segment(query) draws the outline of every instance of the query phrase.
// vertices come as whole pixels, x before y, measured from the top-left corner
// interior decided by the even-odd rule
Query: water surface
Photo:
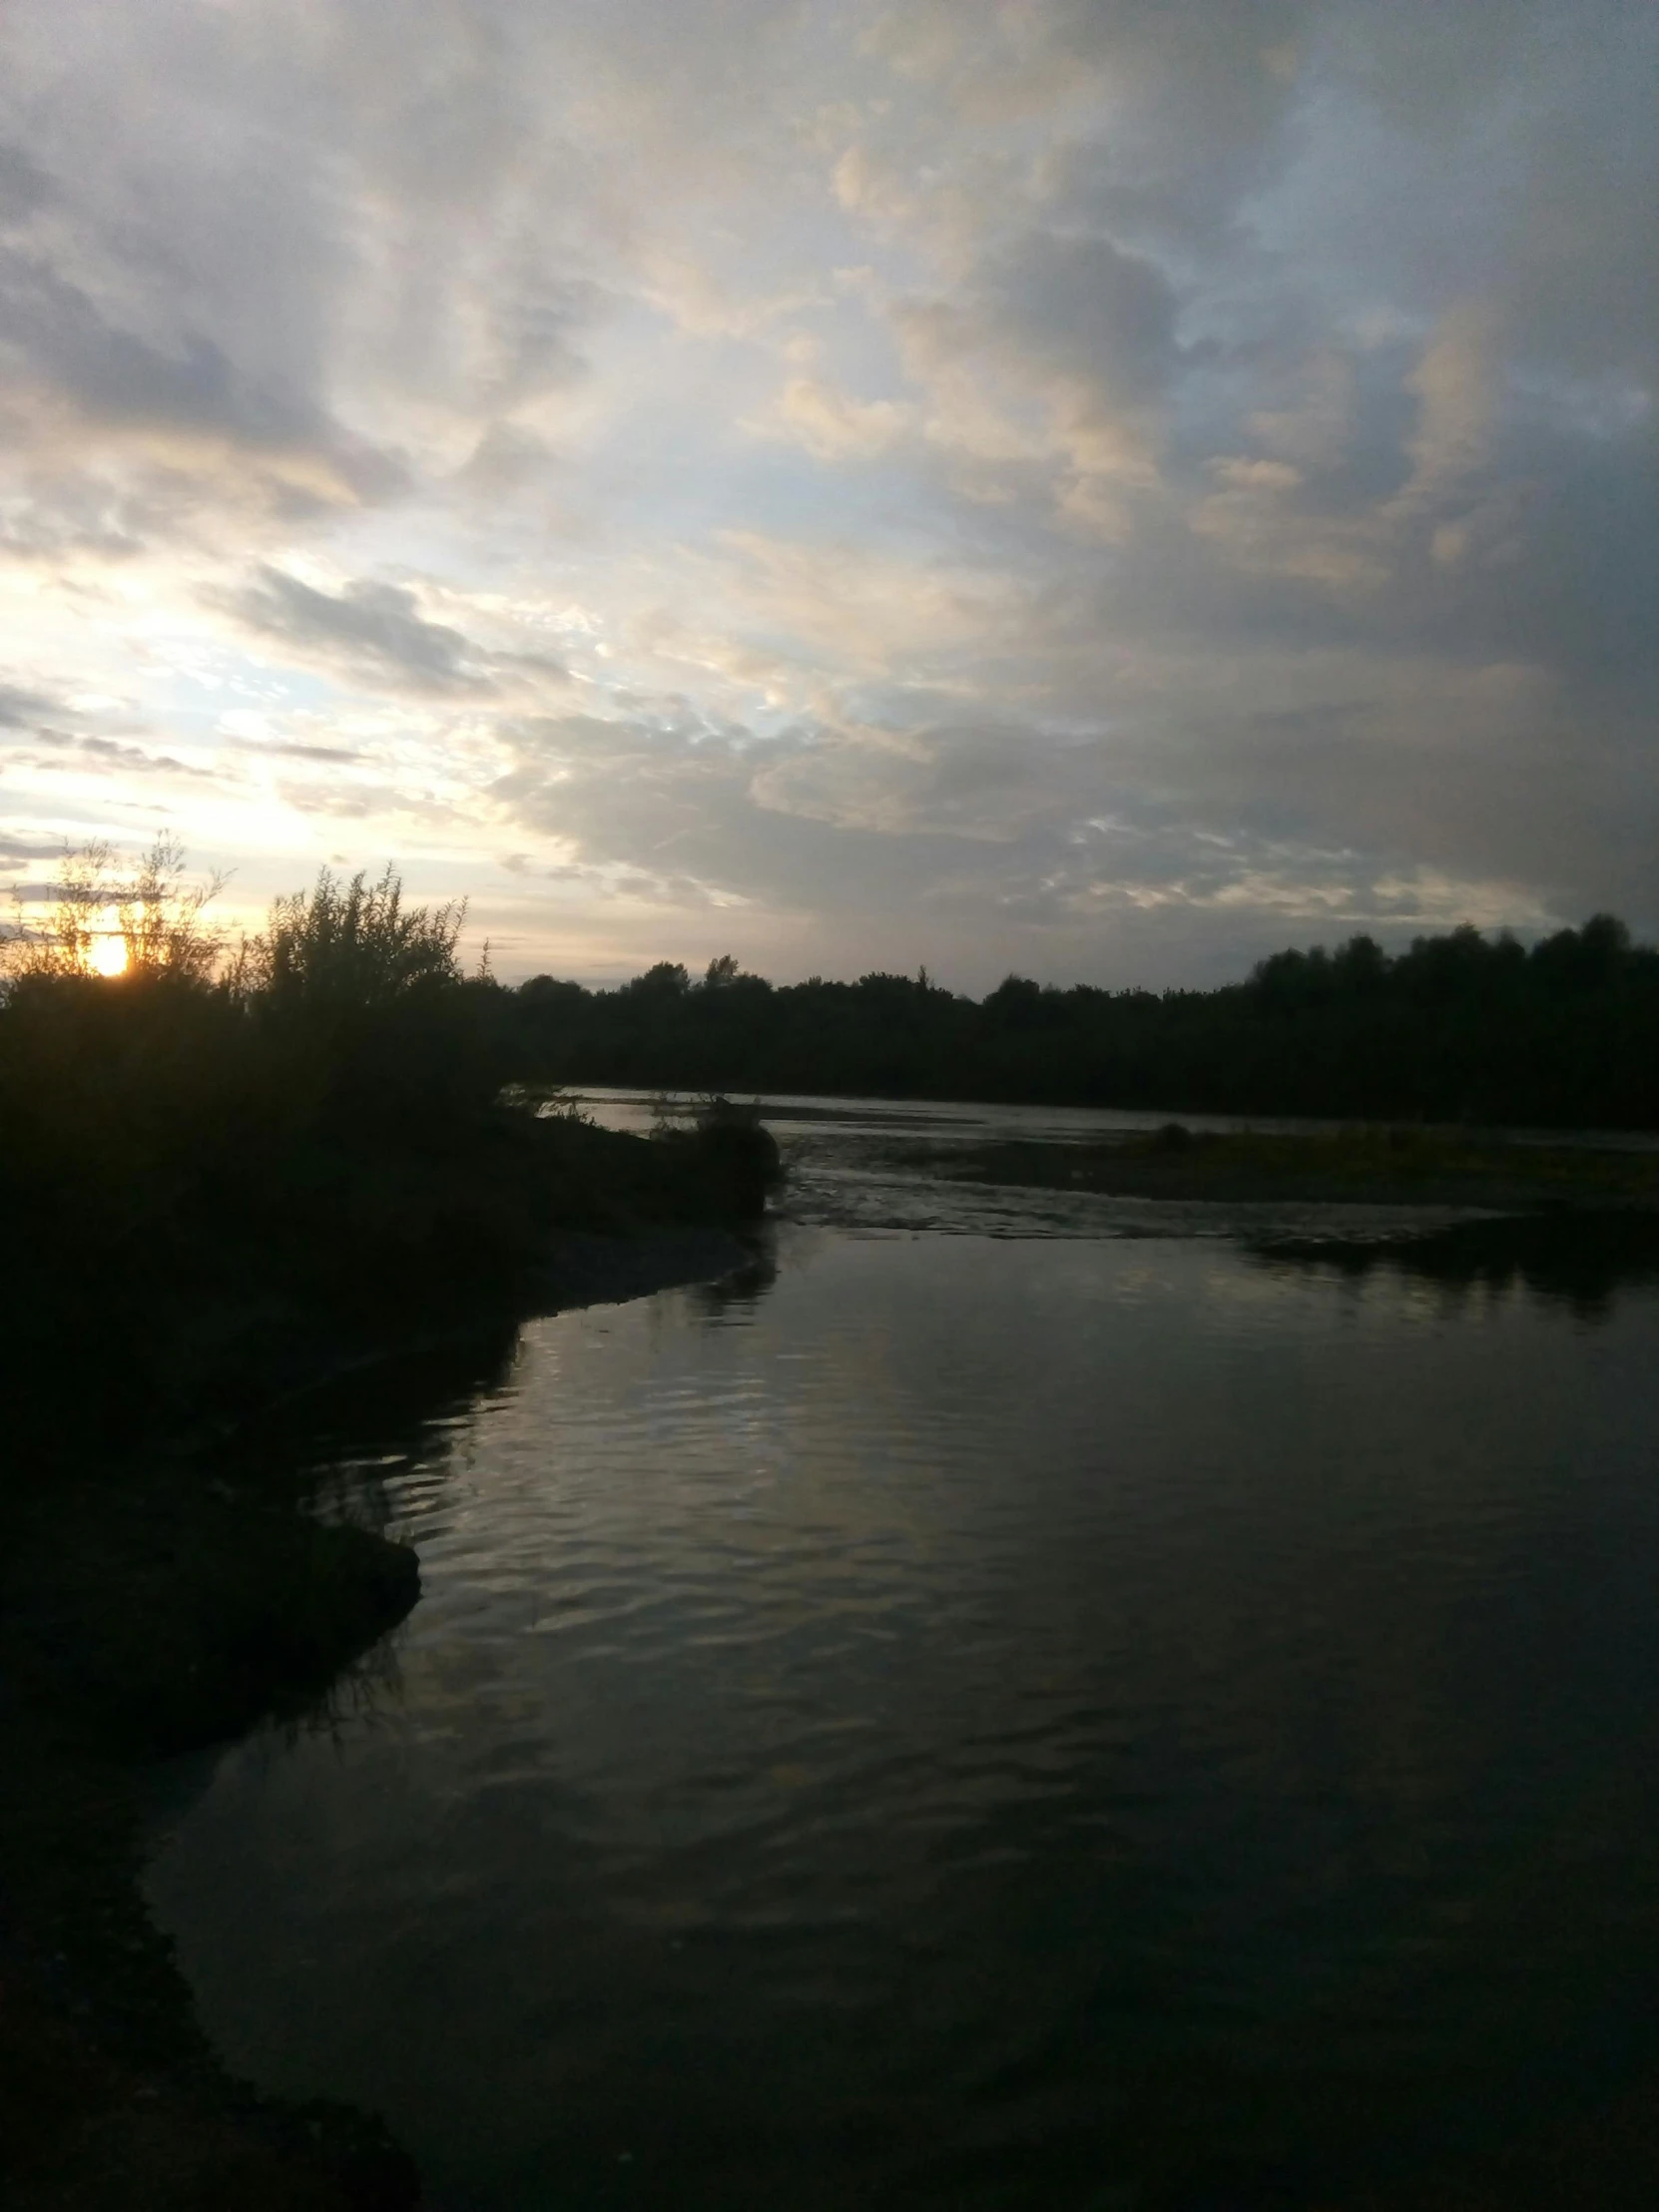
[[[1501,1267],[1455,1281],[1407,1253],[1366,1271],[1264,1258],[1230,1235],[1067,1234],[1000,1213],[951,1235],[784,1222],[764,1263],[733,1285],[530,1322],[502,1381],[392,1448],[322,1452],[323,1491],[417,1543],[426,1597],[319,1729],[236,1746],[159,1840],[150,1887],[225,2056],[274,2090],[346,2097],[383,2111],[449,2212],[581,2207],[1076,2207],[1327,2203],[1378,2179],[1400,2185],[1597,2099],[1657,2060],[1659,1733],[1659,1296],[1640,1280],[1563,1298]]]

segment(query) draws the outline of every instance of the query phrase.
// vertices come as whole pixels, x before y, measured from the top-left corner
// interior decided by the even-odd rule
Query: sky
[[[462,896],[503,980],[543,970],[597,982],[728,952],[774,979],[926,968],[976,994],[1011,970],[1065,983],[1212,984],[1278,946],[1474,924],[1532,933],[1611,908],[1646,935],[1659,926],[1659,11],[1653,0],[8,0],[0,19],[0,880],[39,890],[65,840],[180,838],[196,866],[231,871],[221,910],[253,926],[273,894],[391,859],[416,897]]]

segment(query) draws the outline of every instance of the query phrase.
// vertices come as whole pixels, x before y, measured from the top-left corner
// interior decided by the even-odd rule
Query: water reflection
[[[694,1304],[711,1318],[742,1317],[755,1307],[776,1281],[779,1267],[777,1227],[764,1225],[750,1234],[748,1264],[717,1281],[689,1287]]]
[[[1477,1293],[1493,1300],[1522,1289],[1536,1298],[1568,1308],[1579,1321],[1594,1323],[1606,1319],[1621,1288],[1659,1284],[1659,1216],[1635,1211],[1605,1212],[1564,1211],[1540,1216],[1463,1222],[1427,1236],[1380,1241],[1324,1238],[1310,1243],[1284,1237],[1258,1249],[1258,1257],[1269,1266],[1312,1270],[1355,1284],[1381,1274],[1439,1285],[1457,1300]]]
[[[1452,2152],[1506,2140],[1541,2109],[1577,2109],[1659,2054],[1650,1994],[1659,1964],[1659,1620],[1658,1302],[1649,1261],[1609,1241],[1572,1259],[1458,1234],[1447,1251],[1247,1253],[1226,1242],[866,1235],[786,1224],[746,1277],[625,1307],[535,1320],[409,1413],[340,1410],[318,1477],[418,1543],[427,1595],[396,1643],[396,1681],[323,1741],[266,1738],[234,1750],[157,1858],[153,1892],[231,2062],[278,2089],[348,2095],[385,2111],[449,2207],[1091,2207],[1330,2203],[1382,2181],[1403,2205]]]

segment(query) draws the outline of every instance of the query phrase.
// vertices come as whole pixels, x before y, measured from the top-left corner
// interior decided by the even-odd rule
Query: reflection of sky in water
[[[785,1224],[776,1280],[735,1298],[694,1291],[530,1323],[503,1385],[374,1470],[366,1496],[420,1547],[426,1596],[395,1644],[395,1677],[326,1737],[233,1749],[157,1859],[153,1889],[230,2062],[277,2088],[348,2095],[383,2110],[424,2162],[439,2203],[490,2212],[542,2205],[1151,2204],[1200,2158],[1270,2143],[1338,2182],[1503,2129],[1517,2080],[1562,2100],[1644,2042],[1655,1956],[1656,1427],[1655,1295],[1626,1290],[1593,1330],[1525,1288],[1451,1307],[1433,1285],[1260,1263],[1224,1242],[878,1236]]]
[[[797,1134],[864,1139],[897,1136],[920,1136],[937,1143],[981,1141],[990,1136],[1057,1143],[1083,1142],[1157,1127],[1171,1117],[1167,1114],[1123,1110],[1020,1105],[990,1105],[945,1101],[839,1098],[779,1094],[764,1098],[764,1118],[785,1145]],[[644,1131],[653,1126],[661,1094],[619,1087],[600,1087],[569,1094],[605,1126]],[[1185,1114],[1180,1117],[1192,1129],[1226,1131],[1246,1128],[1289,1131],[1336,1128],[1337,1122]],[[670,1097],[665,1102],[683,1110],[690,1102]]]
[[[760,1101],[767,1123],[786,1146],[795,1134],[870,1139],[923,1136],[929,1144],[968,1143],[994,1138],[1059,1144],[1095,1142],[1157,1128],[1172,1118],[1167,1111],[770,1094]],[[682,1114],[690,1108],[693,1097],[603,1086],[566,1094],[607,1128],[648,1131],[656,1121],[659,1100]],[[1248,1131],[1294,1135],[1335,1131],[1353,1124],[1335,1120],[1183,1112],[1176,1118],[1193,1131],[1221,1133]],[[1569,1141],[1589,1148],[1645,1151],[1659,1148],[1659,1133],[1648,1131],[1573,1131]],[[1564,1141],[1561,1131],[1515,1129],[1490,1133],[1520,1144],[1556,1144]]]

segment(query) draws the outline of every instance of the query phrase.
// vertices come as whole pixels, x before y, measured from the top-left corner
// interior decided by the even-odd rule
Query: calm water
[[[857,1164],[844,1150],[813,1171],[768,1260],[738,1284],[528,1323],[505,1376],[392,1449],[336,1442],[324,1486],[419,1546],[426,1596],[386,1653],[316,1731],[238,1745],[159,1826],[150,1890],[229,2062],[276,2090],[349,2097],[385,2114],[449,2212],[601,2207],[1144,2207],[1337,2203],[1364,2181],[1400,2187],[1659,2064],[1659,1297],[1648,1283],[1487,1274],[1453,1283],[1402,1258],[1363,1271],[1261,1256],[1232,1235],[1124,1236],[1099,1219],[1057,1236],[1044,1193],[919,1233],[833,1225]]]

